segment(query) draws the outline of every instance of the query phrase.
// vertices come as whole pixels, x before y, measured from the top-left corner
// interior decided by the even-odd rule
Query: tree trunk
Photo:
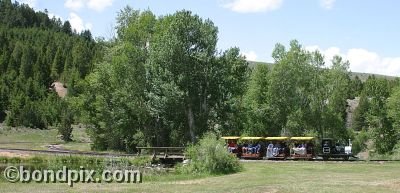
[[[187,116],[188,120],[189,132],[191,139],[191,140],[194,144],[195,140],[195,128],[194,117],[192,108],[191,104],[188,104],[187,109]]]

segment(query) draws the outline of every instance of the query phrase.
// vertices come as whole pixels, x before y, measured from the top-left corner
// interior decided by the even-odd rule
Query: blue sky
[[[127,5],[137,9],[149,9],[157,15],[164,15],[183,9],[190,10],[204,18],[210,18],[219,29],[219,49],[226,49],[233,46],[239,47],[244,55],[250,60],[263,61],[267,62],[272,61],[271,54],[275,44],[279,42],[287,46],[291,39],[297,39],[306,49],[311,50],[319,49],[324,55],[328,66],[333,55],[340,55],[350,61],[350,71],[374,73],[400,76],[400,30],[397,19],[400,19],[400,1],[394,0],[301,0],[196,0],[191,1],[187,0],[81,0],[20,0],[39,10],[47,9],[49,13],[65,20],[68,19],[76,30],[90,29],[93,35],[108,38],[112,36],[117,12]]]

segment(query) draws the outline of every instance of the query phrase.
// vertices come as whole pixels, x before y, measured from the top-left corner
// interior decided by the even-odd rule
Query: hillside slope
[[[79,93],[77,86],[82,79],[92,71],[94,64],[101,56],[101,49],[92,37],[90,31],[85,31],[78,33],[71,28],[71,24],[67,21],[63,22],[59,19],[54,18],[49,18],[47,12],[36,11],[24,4],[13,3],[9,0],[0,0],[0,122],[5,120],[7,125],[14,126],[23,126],[43,129],[56,124],[60,119],[60,114],[65,105],[50,86],[55,82],[64,83],[68,88],[68,95],[75,95]],[[66,95],[65,91],[62,95]]]

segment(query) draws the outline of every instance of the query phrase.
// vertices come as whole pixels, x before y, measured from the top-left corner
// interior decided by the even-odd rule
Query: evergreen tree
[[[62,32],[67,34],[70,35],[72,34],[72,30],[71,25],[69,21],[65,21],[61,30]]]
[[[67,107],[61,111],[61,121],[59,126],[58,127],[58,131],[61,136],[62,136],[62,140],[67,141],[65,142],[72,141],[72,133],[73,127],[72,129],[73,119],[73,115],[71,110]],[[64,105],[62,106],[67,106],[64,102]]]
[[[365,128],[366,129],[368,129],[368,124],[366,119],[369,108],[369,100],[365,93],[362,93],[360,98],[358,107],[355,109],[353,117],[353,129],[357,131],[360,131]]]
[[[350,87],[351,86],[350,90],[350,94],[349,98],[354,98],[361,95],[361,93],[363,89],[363,84],[359,77],[356,75],[351,81]]]

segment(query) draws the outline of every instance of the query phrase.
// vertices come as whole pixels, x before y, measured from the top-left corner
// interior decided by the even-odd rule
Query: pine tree
[[[369,108],[369,100],[365,93],[363,93],[360,98],[358,107],[355,109],[353,119],[353,129],[357,131],[360,131],[365,128],[366,129],[368,129],[367,117],[367,115]]]

